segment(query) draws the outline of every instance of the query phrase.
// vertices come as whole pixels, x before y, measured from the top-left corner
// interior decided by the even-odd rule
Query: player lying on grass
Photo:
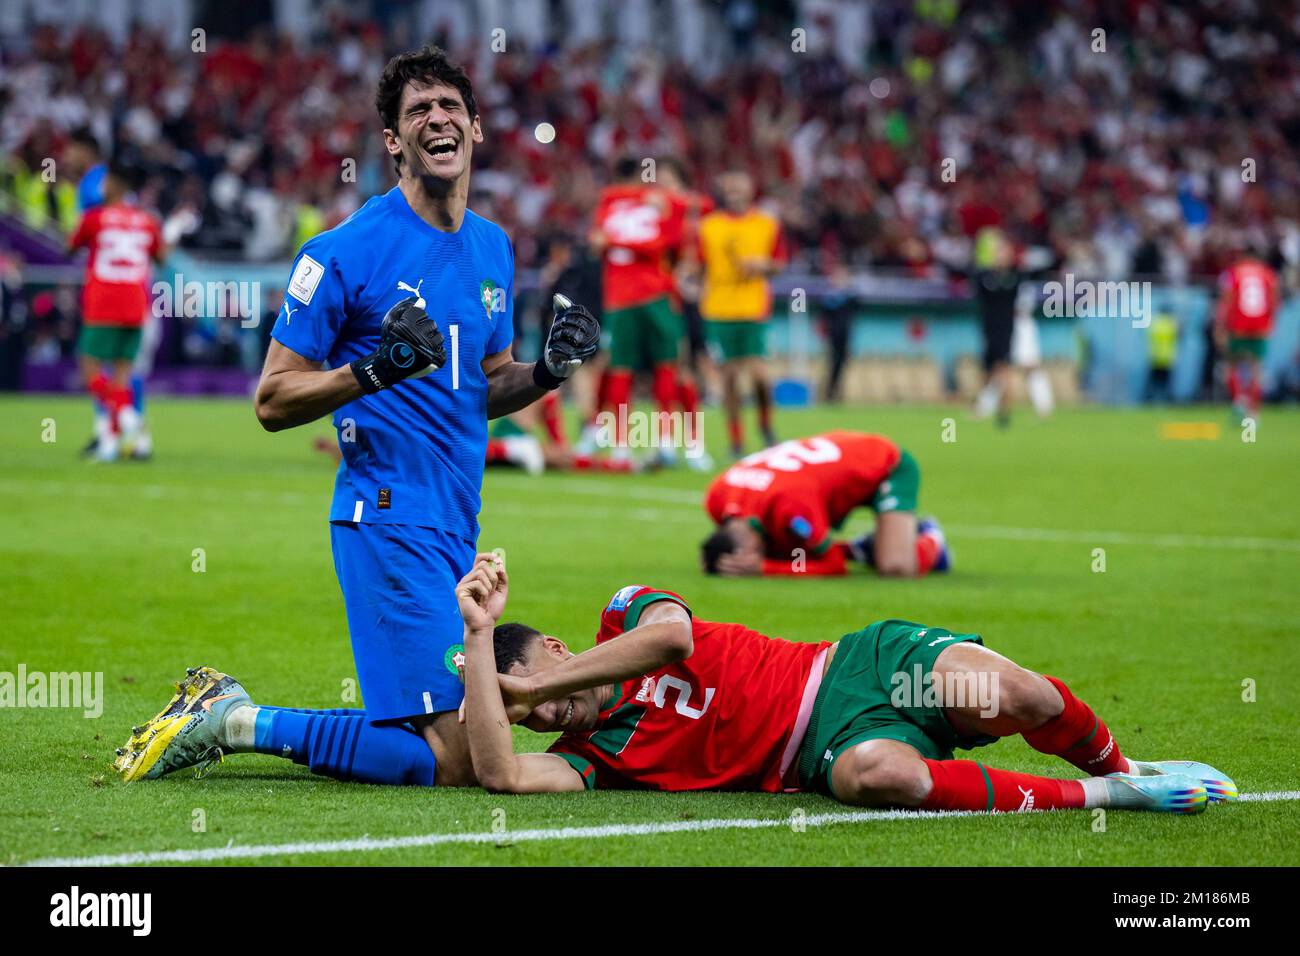
[[[981,637],[897,620],[880,621],[835,642],[802,643],[770,638],[742,625],[695,620],[682,598],[671,592],[635,585],[619,590],[602,613],[595,648],[574,656],[560,639],[517,623],[497,625],[507,600],[506,571],[486,557],[458,584],[457,597],[465,625],[466,667],[465,718],[475,776],[489,790],[518,793],[613,788],[822,791],[848,804],[942,810],[1035,810],[1102,807],[1195,813],[1212,800],[1236,800],[1235,784],[1210,766],[1191,762],[1140,762],[1124,757],[1105,724],[1059,679],[1035,674],[982,646]],[[1023,774],[953,758],[953,748],[971,749],[1017,733],[1039,752],[1060,756],[1090,776],[1081,780]],[[547,753],[513,753],[511,721],[539,732],[561,732]],[[920,693],[922,685],[936,687],[943,703]],[[977,686],[992,693],[962,695]]]
[[[705,572],[727,576],[787,574],[835,575],[847,573],[849,560],[864,562],[883,575],[914,577],[949,569],[950,559],[942,531],[933,519],[918,521],[916,512],[920,475],[915,459],[884,436],[837,431],[783,443],[745,458],[717,477],[706,492],[705,508],[719,527],[701,546]],[[868,505],[877,514],[875,531],[853,542],[833,540],[832,534],[855,508]]]

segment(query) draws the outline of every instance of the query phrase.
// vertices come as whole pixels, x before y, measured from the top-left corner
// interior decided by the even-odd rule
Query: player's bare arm
[[[267,431],[278,431],[308,423],[328,414],[364,394],[359,382],[348,366],[326,370],[321,365],[302,356],[272,338],[255,395],[255,410],[259,421]]]
[[[493,643],[493,631],[505,600],[509,582],[504,569],[493,556],[480,555],[471,571],[457,585],[457,597],[464,623],[466,728],[475,775],[484,788],[493,792],[522,793],[577,791],[586,790],[582,778],[564,759],[552,754],[514,754],[510,723],[498,684]]]
[[[516,699],[532,707],[581,691],[639,677],[689,657],[694,649],[690,614],[680,605],[668,599],[647,605],[637,626],[617,638],[570,657],[555,666],[524,677],[502,676],[502,685]]]
[[[409,296],[392,307],[383,319],[378,346],[374,352],[348,364],[328,371],[272,338],[255,398],[255,407],[259,420],[268,431],[277,431],[312,421],[363,395],[392,387],[409,378],[419,378],[438,370],[447,362],[443,337],[435,322],[426,313],[422,300]]]
[[[499,418],[520,410],[530,405],[546,393],[547,389],[535,383],[533,364],[512,361],[511,350],[507,349],[484,358],[481,368],[488,381],[488,401],[487,418],[492,419]]]
[[[572,303],[566,296],[556,295],[553,304],[555,315],[540,359],[534,364],[514,362],[508,349],[486,357],[480,365],[488,381],[488,418],[497,418],[515,412],[537,400],[546,392],[560,387],[599,348],[600,326],[595,317],[583,306]]]

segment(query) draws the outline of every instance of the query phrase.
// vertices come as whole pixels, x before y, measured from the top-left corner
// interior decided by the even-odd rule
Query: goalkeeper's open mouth
[[[431,165],[436,166],[453,163],[458,157],[460,142],[455,136],[440,135],[432,138],[422,143],[422,148],[426,156],[432,161]]]

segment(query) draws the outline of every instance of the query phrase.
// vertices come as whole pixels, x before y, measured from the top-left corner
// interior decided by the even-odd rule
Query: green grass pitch
[[[151,464],[90,465],[76,458],[90,425],[82,400],[27,397],[0,400],[0,489],[5,515],[0,541],[0,671],[102,671],[106,702],[98,720],[69,709],[0,709],[0,862],[447,834],[415,845],[276,851],[231,862],[325,864],[956,864],[1070,865],[1295,864],[1300,861],[1300,801],[1216,805],[1195,819],[1113,812],[1100,822],[1086,812],[819,822],[817,816],[849,810],[815,795],[599,793],[504,798],[479,791],[404,789],[337,783],[270,756],[233,756],[202,781],[183,774],[125,787],[108,766],[131,726],[158,710],[187,665],[210,664],[239,676],[257,701],[302,706],[337,706],[354,673],[325,521],[333,468],[309,446],[324,424],[271,436],[259,430],[248,402],[155,400],[150,409],[158,455]],[[698,503],[706,478],[684,471],[639,477],[488,473],[480,546],[505,548],[515,590],[508,615],[589,647],[603,601],[628,582],[661,585],[683,593],[701,617],[742,621],[766,633],[801,640],[833,638],[881,617],[898,616],[983,634],[988,644],[1032,668],[1061,676],[1107,720],[1127,754],[1142,758],[1197,758],[1225,770],[1246,793],[1300,791],[1297,727],[1300,722],[1300,508],[1296,502],[1300,414],[1266,409],[1255,443],[1243,442],[1224,409],[1066,410],[1044,423],[1022,414],[1007,432],[940,407],[783,410],[777,424],[787,438],[838,426],[884,432],[912,451],[922,465],[922,508],[945,521],[955,556],[955,573],[922,581],[884,581],[863,573],[839,580],[709,580],[698,571],[696,547],[709,526]],[[979,752],[991,764],[1031,772],[1076,773],[1016,738]],[[776,825],[628,834],[622,824],[692,824],[729,819],[777,821]],[[1218,441],[1164,441],[1159,424],[1200,420],[1223,427]],[[609,827],[599,835],[554,839],[511,835],[573,827]],[[709,410],[709,435],[720,449],[720,413]],[[946,416],[956,420],[956,442],[941,441]],[[517,728],[518,740],[540,750],[546,741]],[[42,441],[46,418],[54,421],[57,441]],[[1105,550],[1105,573],[1094,572],[1096,547]],[[201,547],[207,570],[192,570]]]

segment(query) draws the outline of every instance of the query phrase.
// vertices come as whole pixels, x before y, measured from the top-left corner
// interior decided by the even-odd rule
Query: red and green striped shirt
[[[588,788],[781,791],[802,729],[800,711],[807,708],[805,689],[829,642],[799,643],[766,636],[739,624],[707,622],[692,618],[694,649],[691,656],[616,687],[593,729],[563,735],[549,748],[580,772]],[[667,599],[690,611],[682,597],[669,591],[631,584],[617,592],[602,613],[597,643],[613,639],[636,626],[645,607]]]

